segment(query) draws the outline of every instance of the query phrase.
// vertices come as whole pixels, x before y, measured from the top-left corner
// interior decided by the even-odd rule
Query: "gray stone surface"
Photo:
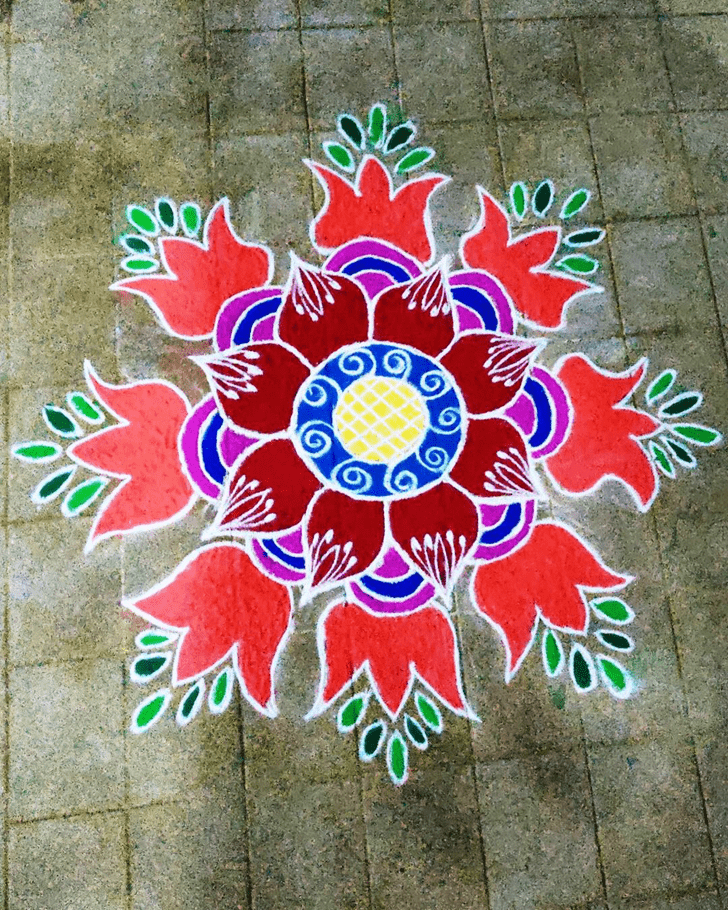
[[[513,180],[553,179],[560,195],[585,185],[594,195],[583,224],[607,224],[598,280],[605,290],[572,303],[565,332],[552,338],[544,359],[583,349],[604,369],[619,370],[648,355],[650,380],[664,367],[677,368],[681,386],[703,390],[706,401],[696,420],[728,431],[726,336],[728,311],[728,2],[722,0],[2,0],[0,10],[0,467],[0,905],[8,910],[395,910],[728,910],[728,607],[728,449],[700,450],[697,469],[664,479],[652,513],[641,516],[620,486],[608,483],[592,499],[555,498],[551,512],[597,546],[608,566],[638,576],[629,589],[637,696],[624,705],[600,692],[578,697],[565,677],[548,681],[535,652],[506,686],[502,644],[458,590],[454,619],[460,634],[464,689],[479,721],[449,717],[426,753],[413,753],[410,782],[400,790],[390,785],[382,760],[362,765],[354,735],[339,736],[332,713],[304,723],[319,681],[314,622],[332,594],[303,609],[276,678],[280,717],[270,722],[236,701],[223,717],[202,716],[182,732],[169,715],[143,737],[129,734],[130,717],[145,692],[129,678],[134,636],[146,626],[118,605],[167,576],[196,545],[213,512],[200,502],[182,525],[129,541],[107,541],[83,558],[90,518],[65,523],[55,504],[39,511],[26,494],[50,471],[8,458],[9,444],[47,435],[38,410],[82,385],[84,357],[109,381],[163,376],[197,400],[204,390],[189,347],[168,338],[140,298],[117,300],[106,289],[114,279],[127,202],[151,203],[158,194],[209,204],[228,194],[234,225],[244,239],[266,242],[276,255],[276,281],[285,281],[288,250],[309,254],[308,222],[324,198],[302,161],[335,135],[335,116],[346,109],[362,116],[375,100],[414,118],[452,184],[433,201],[433,228],[439,251],[452,251],[479,214],[475,183],[501,197]]]

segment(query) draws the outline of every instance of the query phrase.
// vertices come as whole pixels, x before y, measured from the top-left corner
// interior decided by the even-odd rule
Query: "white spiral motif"
[[[327,424],[319,421],[310,421],[302,426],[299,431],[301,445],[305,452],[314,458],[318,458],[330,451],[332,444],[333,428]]]
[[[385,484],[392,493],[404,493],[409,492],[418,488],[418,480],[416,476],[412,471],[405,469],[401,469],[385,479]]]
[[[303,398],[305,403],[313,407],[321,407],[325,405],[328,399],[330,394],[336,392],[322,379],[317,377],[306,389]]]
[[[438,415],[436,421],[436,430],[439,432],[450,433],[455,432],[459,429],[461,422],[461,415],[459,409],[455,407],[449,407],[442,410]]]
[[[332,480],[336,482],[343,488],[352,492],[365,493],[370,489],[373,483],[373,477],[365,468],[361,463],[353,463],[349,461],[344,462],[337,466],[332,476]]]
[[[422,375],[419,380],[419,387],[425,396],[429,398],[438,396],[447,391],[450,387],[449,381],[446,378],[439,370],[430,370]]]
[[[391,349],[386,353],[382,359],[382,366],[387,373],[394,376],[405,378],[409,375],[412,365],[411,358],[406,351],[399,349]]]
[[[364,349],[359,350],[347,353],[341,355],[338,361],[338,368],[345,374],[353,377],[362,376],[375,370],[376,364],[374,357],[368,350]]]
[[[435,472],[442,472],[446,467],[449,462],[449,455],[443,448],[436,446],[431,446],[423,452],[421,448],[417,453],[418,460],[428,469]]]

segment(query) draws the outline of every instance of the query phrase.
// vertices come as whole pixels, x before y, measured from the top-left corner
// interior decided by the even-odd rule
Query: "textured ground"
[[[167,720],[142,738],[125,733],[139,691],[127,681],[133,631],[117,606],[122,592],[135,593],[157,581],[194,547],[206,516],[197,508],[184,527],[126,543],[106,542],[85,559],[80,555],[90,521],[65,522],[52,507],[37,514],[26,493],[42,474],[7,460],[8,445],[40,434],[39,407],[81,384],[83,357],[89,357],[107,380],[163,375],[197,392],[182,346],[167,339],[141,300],[121,306],[107,290],[120,256],[113,246],[127,201],[151,202],[157,193],[209,202],[226,192],[239,233],[271,244],[280,262],[289,248],[308,254],[307,222],[319,200],[300,158],[317,152],[340,110],[363,114],[374,100],[402,104],[455,182],[433,205],[439,246],[448,250],[476,215],[475,182],[499,194],[515,179],[587,186],[594,192],[592,218],[609,226],[601,254],[606,294],[576,302],[565,339],[553,341],[547,362],[568,349],[584,349],[604,368],[620,369],[644,353],[706,393],[704,421],[728,430],[726,339],[728,315],[728,4],[720,0],[107,0],[5,0],[0,58],[0,413],[7,428],[0,452],[3,586],[0,741],[2,749],[1,906],[14,910],[232,908],[491,908],[495,910],[717,910],[728,907],[728,678],[725,592],[728,581],[728,449],[702,453],[698,470],[666,483],[651,514],[639,516],[619,489],[556,509],[599,547],[609,565],[639,576],[630,590],[641,692],[627,705],[548,686],[535,654],[510,687],[502,683],[502,650],[492,633],[459,605],[466,688],[483,723],[450,720],[439,744],[417,759],[417,774],[401,791],[391,785],[380,761],[364,769],[328,717],[305,726],[298,718],[311,703],[317,660],[311,631],[298,637],[280,669],[281,718],[271,724],[246,708],[199,719],[181,735]]]

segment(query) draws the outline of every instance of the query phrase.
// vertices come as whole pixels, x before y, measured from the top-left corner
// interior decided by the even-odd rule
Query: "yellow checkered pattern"
[[[427,424],[427,410],[422,398],[412,385],[400,379],[374,376],[368,376],[354,382],[342,395],[334,411],[333,420],[336,433],[343,446],[354,456],[368,463],[387,463],[400,460],[403,455],[414,449],[424,434]]]

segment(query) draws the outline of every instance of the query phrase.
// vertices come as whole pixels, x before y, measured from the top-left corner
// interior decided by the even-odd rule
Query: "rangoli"
[[[587,496],[611,481],[623,484],[642,513],[651,508],[662,476],[697,464],[691,447],[717,444],[719,432],[684,419],[702,404],[702,394],[679,388],[674,370],[661,371],[646,388],[644,410],[634,399],[649,370],[646,358],[620,374],[603,370],[581,352],[567,353],[550,369],[542,361],[549,334],[564,328],[566,309],[582,295],[602,291],[591,279],[600,267],[589,251],[605,234],[584,220],[589,189],[515,183],[505,204],[479,186],[480,218],[450,257],[437,258],[431,227],[429,201],[450,179],[436,172],[414,177],[436,154],[415,144],[413,123],[388,124],[388,111],[378,103],[363,123],[351,114],[338,118],[338,138],[322,146],[330,164],[306,161],[326,196],[309,229],[314,253],[292,257],[285,286],[273,286],[273,256],[265,246],[238,238],[224,198],[204,216],[198,204],[159,198],[152,206],[128,205],[122,278],[111,289],[144,297],[167,332],[176,339],[209,342],[209,353],[192,357],[209,383],[209,394],[192,406],[180,389],[160,379],[111,386],[86,362],[87,389],[42,409],[47,428],[59,438],[17,443],[13,455],[35,464],[67,459],[38,484],[30,497],[38,505],[57,500],[68,518],[97,507],[85,552],[112,536],[146,532],[184,519],[199,499],[214,504],[215,514],[200,543],[168,578],[122,603],[150,624],[135,640],[139,653],[129,668],[132,682],[154,687],[133,712],[132,732],[148,730],[167,712],[185,727],[205,705],[215,715],[228,708],[236,687],[251,707],[272,718],[276,713],[276,669],[301,613],[317,610],[320,683],[308,719],[333,709],[341,733],[355,732],[363,762],[382,754],[394,784],[405,783],[413,755],[444,730],[443,709],[476,720],[464,691],[451,595],[457,582],[469,583],[470,606],[503,640],[506,682],[514,676],[537,641],[548,679],[567,672],[578,694],[600,687],[620,700],[634,692],[636,682],[622,661],[635,645],[623,629],[635,616],[623,593],[632,578],[606,566],[592,545],[550,515],[551,498]],[[322,609],[316,595],[331,590]]]

